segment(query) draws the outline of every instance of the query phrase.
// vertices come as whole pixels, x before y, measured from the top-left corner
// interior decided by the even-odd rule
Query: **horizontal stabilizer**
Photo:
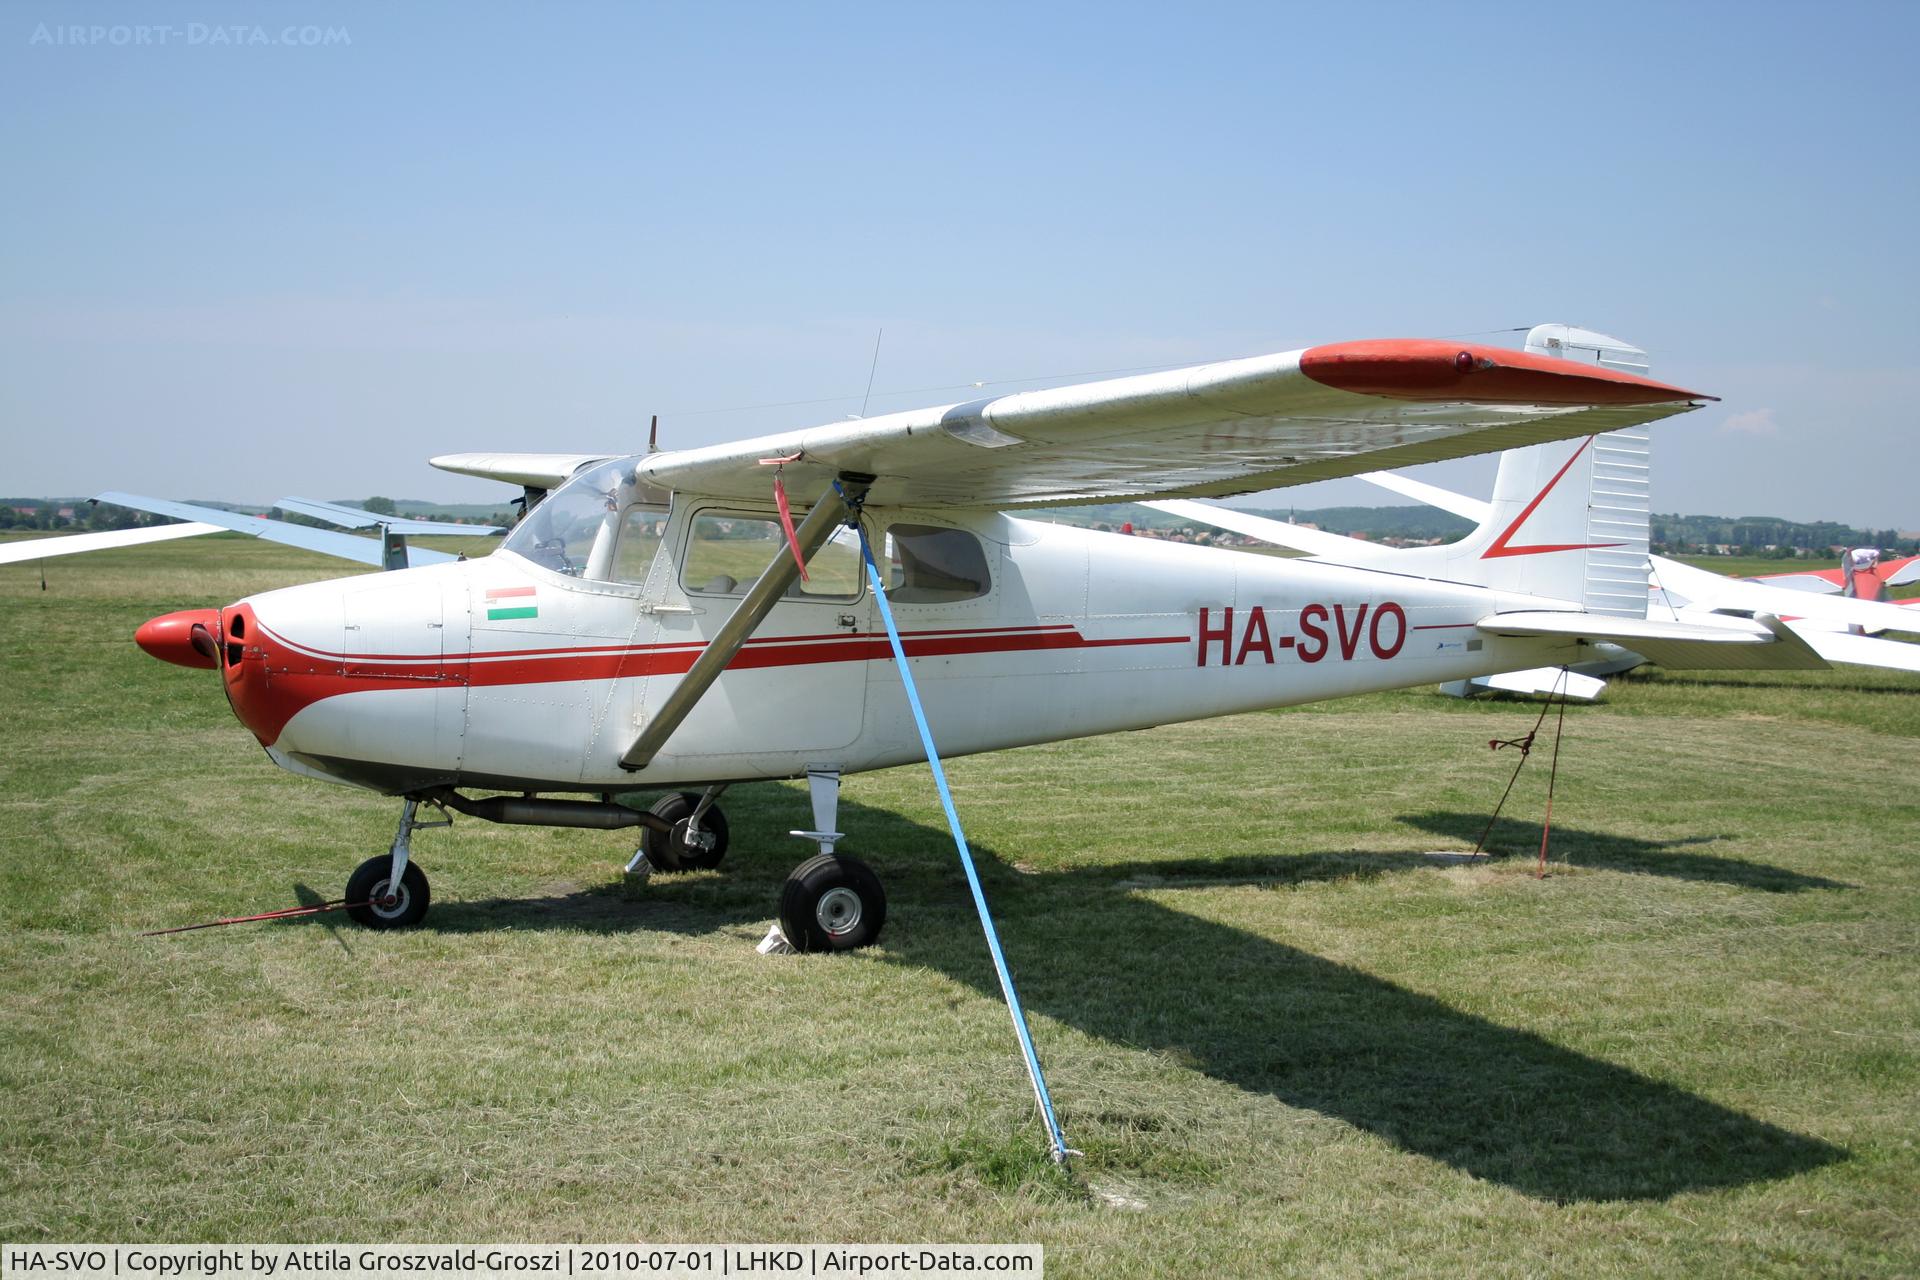
[[[1478,631],[1491,636],[1527,638],[1562,637],[1590,644],[1613,643],[1670,669],[1747,669],[1822,670],[1829,665],[1807,642],[1772,615],[1761,614],[1752,619],[1727,616],[1712,625],[1559,611],[1524,611],[1491,615],[1476,623]]]
[[[542,490],[557,488],[583,467],[617,456],[612,454],[591,454],[474,452],[442,455],[430,459],[428,464],[440,470]]]
[[[190,522],[134,529],[87,533],[17,541],[0,544],[0,564],[21,563],[61,556],[204,535],[221,531],[221,527],[210,523]]]
[[[93,501],[211,525],[329,556],[378,567],[384,565],[382,542],[345,533],[316,529],[187,503],[111,491],[98,495]],[[408,567],[452,561],[458,558],[442,552],[408,547]]]
[[[1556,693],[1572,701],[1595,702],[1605,691],[1608,683],[1603,679],[1555,668],[1536,668],[1527,670],[1476,677],[1459,683],[1470,687],[1468,692],[1495,691],[1526,695],[1550,696]],[[1442,691],[1450,691],[1446,685]]]
[[[502,527],[452,522],[421,520],[377,513],[361,508],[295,497],[283,497],[273,504],[273,508],[318,519],[344,528],[358,529],[382,526],[392,533],[428,536],[488,536],[505,533]]]

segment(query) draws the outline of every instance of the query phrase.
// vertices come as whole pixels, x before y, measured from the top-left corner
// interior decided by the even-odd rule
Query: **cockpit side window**
[[[611,577],[614,581],[639,585],[645,582],[662,541],[668,517],[666,507],[637,505],[628,507],[622,516],[620,529],[614,553]]]
[[[634,459],[623,459],[583,470],[542,500],[509,534],[502,548],[555,572],[589,581],[643,583],[665,527],[667,512],[663,506],[637,500],[650,494],[635,483]]]
[[[960,529],[932,526],[901,524],[888,527],[886,541],[892,568],[888,598],[899,603],[949,603],[985,596],[991,588],[991,575],[984,550],[977,536]]]

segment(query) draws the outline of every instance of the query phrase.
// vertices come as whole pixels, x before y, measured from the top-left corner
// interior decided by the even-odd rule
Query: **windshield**
[[[541,502],[508,535],[502,547],[553,571],[590,580],[610,580],[617,564],[645,572],[631,548],[616,561],[615,549],[625,525],[630,540],[650,535],[657,547],[658,521],[664,519],[665,507],[641,502],[638,488],[633,483],[634,459],[625,459],[601,464],[579,473]]]

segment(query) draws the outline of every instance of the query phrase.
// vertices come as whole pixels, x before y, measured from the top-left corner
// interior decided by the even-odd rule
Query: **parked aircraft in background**
[[[1765,614],[1778,617],[1828,662],[1920,672],[1920,645],[1873,639],[1863,633],[1915,627],[1920,620],[1884,600],[1884,585],[1920,578],[1911,560],[1896,562],[1883,578],[1873,571],[1878,556],[1849,555],[1852,588],[1840,596],[1815,593],[1842,590],[1842,570],[1785,575],[1821,585],[1734,579],[1648,553],[1650,465],[1645,433],[1615,432],[1576,442],[1539,445],[1503,452],[1490,503],[1389,472],[1365,473],[1359,478],[1474,521],[1477,528],[1458,544],[1400,550],[1193,501],[1152,501],[1146,506],[1303,552],[1319,562],[1468,580],[1481,562],[1521,557],[1544,573],[1584,560],[1587,566],[1580,596],[1588,609],[1707,625],[1738,625],[1741,618]],[[1553,694],[1591,701],[1605,690],[1605,677],[1642,664],[1651,656],[1626,644],[1564,672],[1558,667],[1491,673],[1444,683],[1444,690],[1463,696],[1488,691]],[[1529,332],[1526,351],[1645,376],[1646,353],[1605,335],[1561,325],[1543,325]],[[1538,532],[1545,524],[1561,531],[1549,538]],[[1854,598],[1872,582],[1876,594]]]
[[[407,567],[458,560],[448,553],[406,546],[407,535],[458,536],[490,536],[505,533],[502,527],[413,519],[370,512],[361,508],[295,497],[279,498],[272,507],[350,529],[373,529],[376,537],[371,539],[194,504],[105,492],[93,500],[163,515],[182,522],[141,528],[23,540],[0,545],[0,564],[32,562],[79,553],[165,541],[225,531],[234,531],[348,560],[389,568]]]
[[[1920,555],[1884,561],[1879,548],[1856,548],[1843,553],[1839,566],[1826,569],[1799,569],[1789,572],[1754,576],[1748,580],[1768,585],[1818,594],[1842,595],[1852,598],[1883,602],[1891,600],[1890,588],[1920,583]]]

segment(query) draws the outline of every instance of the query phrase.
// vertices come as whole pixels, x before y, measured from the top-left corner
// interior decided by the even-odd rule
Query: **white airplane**
[[[1358,478],[1476,522],[1474,531],[1455,544],[1402,550],[1192,501],[1149,501],[1144,506],[1300,551],[1319,562],[1471,582],[1479,564],[1524,553],[1531,573],[1550,573],[1584,561],[1583,599],[1589,611],[1739,629],[1762,613],[1782,620],[1827,662],[1920,672],[1920,645],[1871,638],[1860,632],[1917,627],[1920,622],[1891,602],[1816,593],[1841,590],[1836,572],[1816,586],[1730,578],[1649,553],[1649,443],[1645,431],[1614,431],[1576,442],[1539,444],[1502,453],[1491,502],[1476,499],[1390,472],[1370,472]],[[1443,683],[1442,690],[1461,696],[1494,690],[1592,700],[1604,692],[1607,676],[1641,665],[1651,655],[1624,644],[1570,670],[1558,666],[1491,673]],[[1541,325],[1528,333],[1527,352],[1646,376],[1646,352],[1606,335],[1564,325]],[[1543,522],[1568,531],[1565,543],[1521,545],[1520,530],[1539,528]]]
[[[1584,660],[1626,647],[1671,666],[1824,667],[1822,660],[1777,619],[1647,620],[1644,556],[1618,554],[1579,511],[1533,509],[1504,533],[1498,554],[1384,572],[1143,540],[1016,518],[1005,510],[1094,501],[1231,495],[1551,440],[1609,438],[1695,407],[1706,397],[1632,373],[1456,341],[1395,340],[1346,343],[845,422],[713,447],[632,455],[466,454],[433,459],[438,468],[522,485],[530,510],[489,557],[301,585],[149,620],[135,638],[152,655],[217,672],[231,707],[279,766],[308,777],[369,788],[404,800],[393,848],[361,865],[346,888],[354,918],[376,929],[414,924],[428,911],[429,885],[410,851],[421,803],[497,822],[642,829],[641,854],[656,869],[714,866],[729,838],[717,798],[732,783],[807,776],[820,855],[799,865],[780,896],[779,927],[797,948],[838,951],[871,942],[885,918],[885,891],[866,865],[834,850],[841,777],[927,759],[858,549],[870,541],[890,568],[884,588],[941,754],[957,755]],[[633,789],[667,793],[646,812],[614,799]],[[789,490],[807,510],[796,530],[786,515]],[[129,494],[105,500],[158,508]]]

